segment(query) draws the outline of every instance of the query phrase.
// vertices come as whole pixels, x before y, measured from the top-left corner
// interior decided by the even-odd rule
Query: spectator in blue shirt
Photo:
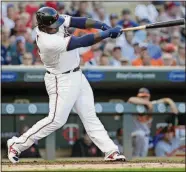
[[[18,36],[17,38],[16,36],[16,40],[15,44],[14,44],[11,46],[9,51],[8,52],[8,56],[11,57],[11,61],[10,64],[15,65],[19,65],[23,63],[23,55],[27,52],[31,52],[34,50],[29,48],[31,47],[27,46],[25,38],[22,36]]]
[[[162,140],[161,140],[156,144],[155,151],[156,156],[163,156],[161,157],[168,156],[173,156],[176,149],[179,148],[180,144],[179,140],[178,139],[174,137],[174,130],[172,126],[167,126],[162,130],[161,134],[162,132],[164,136],[163,136]]]
[[[8,27],[4,26],[2,28],[2,40],[1,44],[2,42],[1,47],[1,63],[2,65],[6,65],[9,64],[10,60],[7,55],[7,53],[11,43],[10,38],[10,29]]]
[[[131,11],[128,9],[124,9],[122,12],[122,18],[118,23],[118,25],[122,26],[124,28],[130,27],[134,27],[139,26],[138,23],[137,23],[133,20],[131,18]]]
[[[134,49],[133,44],[134,33],[131,31],[127,31],[129,32],[124,32],[126,33],[120,36],[120,37],[116,39],[116,45],[120,47],[121,47],[122,53],[123,56],[128,58],[131,63],[136,57]]]

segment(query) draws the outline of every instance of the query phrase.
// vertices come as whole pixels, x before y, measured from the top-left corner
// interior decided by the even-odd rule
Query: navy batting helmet
[[[64,22],[65,20],[62,16],[61,17],[58,13],[54,8],[48,7],[43,7],[39,9],[36,13],[36,17],[38,25],[38,26],[52,28],[56,28],[60,27]]]

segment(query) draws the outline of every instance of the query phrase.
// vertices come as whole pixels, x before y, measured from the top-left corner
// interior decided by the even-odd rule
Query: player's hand
[[[101,30],[105,31],[106,30],[111,29],[111,27],[104,23],[103,23],[101,27]]]
[[[148,109],[148,112],[152,112],[153,110],[153,104],[149,101],[146,105]]]
[[[116,38],[120,36],[122,33],[122,28],[118,26],[117,27],[110,29],[109,28],[110,34],[111,39],[112,38]]]
[[[164,99],[164,103],[168,104],[170,106],[171,112],[172,112],[177,115],[178,114],[178,110],[176,105],[174,101],[172,99],[168,98],[164,98],[163,101]]]

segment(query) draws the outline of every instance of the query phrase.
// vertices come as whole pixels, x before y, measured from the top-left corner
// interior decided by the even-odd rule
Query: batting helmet
[[[43,7],[39,9],[36,13],[36,17],[38,25],[39,26],[41,27],[56,28],[60,27],[64,22],[66,20],[61,16],[59,15],[57,11],[53,8],[49,7]]]

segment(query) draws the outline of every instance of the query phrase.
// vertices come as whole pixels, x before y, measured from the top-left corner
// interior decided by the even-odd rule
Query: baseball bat
[[[175,20],[174,20],[162,22],[158,22],[150,24],[140,26],[136,27],[127,28],[122,30],[123,32],[130,31],[138,30],[149,29],[157,28],[166,27],[181,25],[184,25],[185,23],[185,19],[183,18]]]

